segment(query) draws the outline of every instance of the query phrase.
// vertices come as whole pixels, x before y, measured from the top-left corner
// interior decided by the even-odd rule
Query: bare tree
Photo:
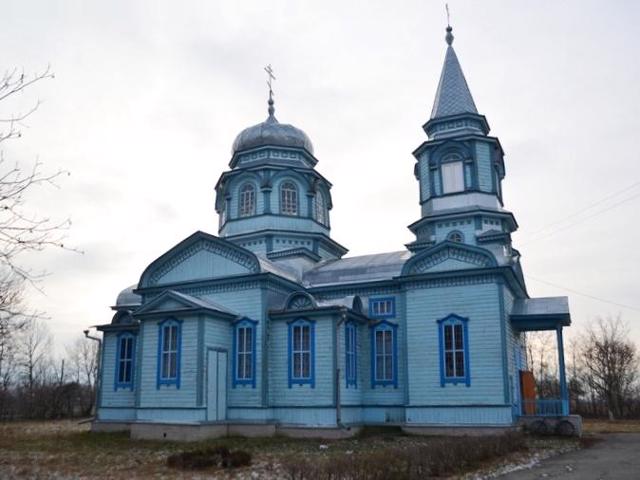
[[[11,388],[14,384],[16,370],[15,351],[15,346],[12,340],[7,336],[0,335],[0,420],[11,417],[13,412],[13,393]]]
[[[97,372],[97,356],[98,350],[97,343],[87,339],[83,336],[78,336],[68,351],[70,362],[74,371],[74,378],[78,383],[87,385],[93,387],[95,383]]]
[[[88,414],[91,412],[94,406],[96,382],[98,373],[97,367],[98,343],[81,336],[76,339],[70,349],[67,349],[72,371],[72,378],[81,386],[83,386],[82,405],[83,413]]]
[[[69,221],[53,222],[50,218],[38,216],[25,209],[25,195],[36,186],[46,184],[55,186],[55,180],[65,172],[60,171],[50,174],[42,174],[40,162],[36,161],[31,168],[25,169],[17,162],[11,165],[7,163],[0,148],[0,263],[3,268],[3,275],[11,278],[12,273],[23,279],[33,279],[34,273],[21,267],[16,260],[24,251],[41,250],[49,246],[64,247],[62,233],[69,225]],[[40,81],[54,77],[48,68],[30,78],[15,70],[5,73],[0,81],[0,109],[12,99],[22,93],[29,87]],[[41,106],[39,100],[25,111],[15,114],[0,113],[0,147],[3,142],[21,137],[26,120]]]
[[[26,322],[24,326],[17,336],[17,345],[18,363],[20,370],[21,383],[30,392],[34,392],[37,385],[48,382],[51,366],[51,358],[52,338],[45,322],[39,319],[31,319]]]
[[[627,325],[618,317],[598,320],[588,327],[581,339],[578,353],[585,385],[606,404],[610,420],[625,415],[625,405],[629,403],[637,387],[638,373],[638,359],[637,348],[629,339]]]
[[[549,398],[556,397],[559,393],[559,383],[557,373],[557,350],[554,338],[552,332],[544,331],[530,332],[526,334],[526,350],[528,366],[533,373],[536,385],[537,394],[542,398],[548,397]]]
[[[22,99],[26,90],[41,81],[55,77],[48,67],[43,71],[29,77],[16,69],[5,72],[0,78],[0,339],[10,337],[25,321],[34,316],[36,312],[28,312],[22,300],[22,293],[26,282],[32,284],[45,272],[35,272],[24,267],[20,261],[22,254],[29,251],[40,251],[48,247],[66,248],[63,242],[64,232],[70,225],[68,220],[57,222],[28,210],[26,204],[26,196],[37,187],[45,185],[55,186],[56,179],[67,172],[42,173],[42,164],[36,160],[30,168],[17,161],[10,163],[5,159],[3,147],[4,143],[21,137],[28,118],[39,108],[41,102],[37,100],[23,110],[16,113],[6,111],[19,108],[14,102]]]

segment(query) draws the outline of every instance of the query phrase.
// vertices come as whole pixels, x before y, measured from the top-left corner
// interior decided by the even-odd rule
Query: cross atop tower
[[[269,88],[269,101],[268,99],[269,109],[268,107],[269,116],[272,117],[275,111],[273,98],[272,81],[276,79],[273,73],[272,65],[270,64],[263,68],[268,75],[267,80],[267,84]]]
[[[452,32],[452,28],[450,24],[450,13],[448,4],[449,3],[445,4],[447,19],[447,24],[446,31],[447,33],[445,38],[448,45],[451,46],[454,38]]]
[[[273,73],[274,73],[272,68],[270,64],[263,68],[264,69],[268,76],[267,83],[269,90],[270,98],[273,94],[272,87],[272,80],[275,80],[276,78]]]

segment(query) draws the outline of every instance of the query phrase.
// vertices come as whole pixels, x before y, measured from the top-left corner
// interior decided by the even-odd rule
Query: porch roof
[[[560,326],[570,326],[571,320],[568,301],[568,297],[546,297],[544,298],[539,298],[519,299],[515,300],[510,318],[512,325],[516,330],[525,331],[554,330]]]

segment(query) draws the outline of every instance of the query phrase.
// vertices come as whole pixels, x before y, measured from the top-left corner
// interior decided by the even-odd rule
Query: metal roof
[[[403,265],[412,255],[410,251],[405,250],[395,252],[349,257],[324,263],[306,272],[303,277],[303,283],[310,287],[333,284],[363,282],[390,279],[401,274]]]
[[[443,68],[438,86],[434,103],[430,119],[438,118],[466,113],[478,114],[475,104],[463,73],[455,51],[451,45],[448,45],[446,53]]]
[[[277,146],[303,148],[313,155],[313,146],[311,141],[307,134],[302,130],[289,124],[280,124],[274,115],[269,115],[266,121],[245,129],[238,134],[232,146],[232,154],[241,151],[263,146]]]
[[[116,307],[133,306],[137,306],[141,304],[141,296],[132,292],[137,288],[137,283],[122,290],[118,295],[116,301]]]
[[[265,258],[260,255],[256,255],[258,259],[261,269],[261,271],[274,274],[294,282],[299,283],[300,279],[293,269],[288,268],[283,265],[277,265],[269,260]]]
[[[553,315],[569,315],[569,310],[568,297],[544,297],[540,298],[516,299],[510,316]]]
[[[238,316],[239,314],[216,302],[211,300],[206,300],[176,291],[177,290],[169,290],[170,293],[183,299],[186,301],[206,309],[213,309],[221,312],[228,313],[232,315]]]

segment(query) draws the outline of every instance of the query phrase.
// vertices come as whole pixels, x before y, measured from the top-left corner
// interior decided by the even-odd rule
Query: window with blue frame
[[[382,321],[372,328],[372,344],[371,348],[372,358],[372,386],[381,385],[392,385],[397,388],[397,325]]]
[[[290,181],[285,181],[280,187],[280,213],[285,215],[298,216],[298,191],[296,185]]]
[[[125,332],[118,335],[117,340],[115,387],[115,390],[122,388],[126,388],[133,389],[134,366],[135,346],[135,335],[129,332]]]
[[[395,317],[395,297],[386,297],[384,298],[373,298],[369,299],[369,316],[372,318],[391,318]]]
[[[348,322],[345,326],[345,369],[346,385],[347,387],[352,386],[357,387],[357,329],[356,324],[352,322]]]
[[[170,319],[159,323],[158,365],[158,386],[163,385],[176,385],[179,389],[180,383],[181,330],[181,322],[174,319]]]
[[[243,319],[235,324],[234,347],[234,369],[233,385],[251,385],[255,388],[255,368],[256,328],[257,322],[247,319]]]
[[[446,382],[455,384],[462,383],[470,386],[468,336],[467,319],[454,314],[452,314],[438,321],[439,329],[440,357],[440,365],[441,385],[444,386]]]
[[[254,185],[250,183],[246,183],[241,187],[240,191],[238,209],[238,213],[240,217],[245,217],[255,215],[255,203],[256,198],[255,189]]]
[[[298,320],[289,324],[289,388],[294,384],[302,385],[309,384],[313,387],[315,386],[314,365],[314,323],[307,320]]]

